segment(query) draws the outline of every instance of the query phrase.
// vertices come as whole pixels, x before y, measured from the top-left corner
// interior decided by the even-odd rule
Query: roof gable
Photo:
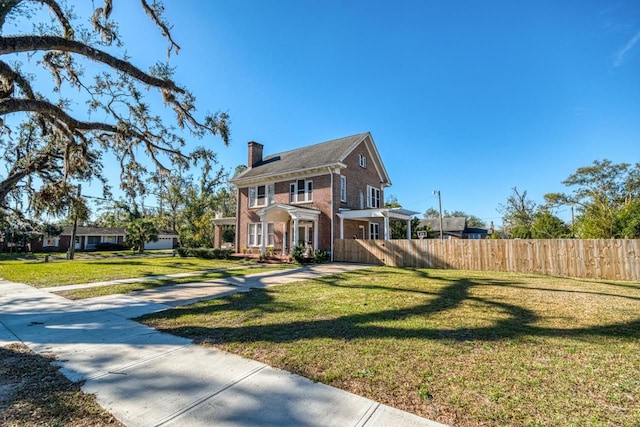
[[[274,178],[283,175],[311,171],[322,168],[342,165],[345,158],[362,143],[366,144],[367,149],[382,183],[390,184],[390,180],[377,150],[369,132],[358,134],[291,150],[267,156],[253,167],[246,170],[230,182],[239,185],[263,179]]]

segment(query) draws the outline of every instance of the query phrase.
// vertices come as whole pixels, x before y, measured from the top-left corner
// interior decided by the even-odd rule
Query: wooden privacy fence
[[[572,277],[635,281],[640,280],[640,239],[604,239],[590,240],[568,239],[548,239],[514,240],[509,239],[463,240],[442,240],[436,239],[414,240],[380,240],[336,239],[334,243],[334,261],[380,264],[391,266],[405,267],[517,272]]]

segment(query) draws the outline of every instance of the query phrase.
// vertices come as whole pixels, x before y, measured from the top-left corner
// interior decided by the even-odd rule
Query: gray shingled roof
[[[125,235],[125,229],[117,227],[94,227],[78,226],[77,228],[76,235],[80,236],[85,235],[98,235],[102,236],[111,235],[117,235],[115,236]],[[173,235],[177,236],[177,233],[171,230],[159,230],[159,235]],[[71,235],[73,227],[69,226],[65,226],[63,229],[62,235]]]
[[[92,227],[78,226],[77,228],[76,235],[125,235],[125,228],[109,227]],[[65,226],[63,229],[62,235],[71,235],[73,227],[69,226]]]
[[[239,183],[246,180],[267,176],[282,174],[317,167],[333,165],[342,161],[358,143],[365,139],[370,134],[366,132],[309,146],[283,152],[264,157],[262,162],[242,173],[231,181],[235,183]]]
[[[465,228],[466,221],[466,217],[445,217],[442,222],[443,226],[443,232],[463,232]],[[440,231],[440,222],[439,218],[428,218],[420,220],[420,226],[429,225],[430,229],[434,231]]]

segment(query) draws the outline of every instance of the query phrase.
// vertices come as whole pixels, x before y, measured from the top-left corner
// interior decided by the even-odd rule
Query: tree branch
[[[82,43],[55,36],[11,36],[9,37],[0,37],[0,55],[5,54],[38,51],[61,51],[75,53],[95,61],[103,63],[124,73],[148,85],[173,91],[179,93],[186,92],[172,81],[156,78],[142,71],[128,62],[115,57],[105,52]]]
[[[159,15],[153,8],[149,6],[146,0],[141,0],[141,3],[144,10],[150,17],[155,24],[160,28],[164,37],[169,41],[170,45],[168,49],[167,54],[169,57],[172,50],[175,49],[176,54],[180,51],[180,46],[174,41],[172,37],[169,29],[165,22],[161,19]]]
[[[115,133],[119,131],[116,126],[100,122],[83,122],[76,119],[67,114],[64,110],[46,101],[30,99],[9,99],[0,100],[0,116],[17,112],[33,112],[53,116],[58,120],[66,124],[69,128],[79,130],[98,130]]]

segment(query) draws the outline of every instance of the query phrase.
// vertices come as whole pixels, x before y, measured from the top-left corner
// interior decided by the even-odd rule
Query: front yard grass
[[[145,316],[139,320],[155,328],[248,357],[437,421],[456,426],[499,425],[532,426],[640,426],[640,283],[567,279],[507,273],[377,267],[365,270],[239,294]]]
[[[210,272],[187,277],[152,279],[138,282],[109,284],[108,286],[98,286],[55,292],[57,294],[69,299],[75,300],[115,294],[122,294],[159,287],[189,283],[200,282],[235,276],[239,276],[271,270],[276,270],[287,269],[296,267],[296,265],[290,264],[275,264],[273,265],[266,265],[259,268],[253,267],[241,268]]]
[[[145,256],[141,257],[115,257],[92,259],[78,259],[71,261],[63,260],[44,263],[42,260],[8,260],[0,262],[0,277],[10,281],[28,284],[37,287],[49,287],[73,284],[87,283],[138,277],[164,275],[177,273],[229,268],[248,265],[242,261],[226,260],[210,260],[195,258],[186,258],[167,256]]]

